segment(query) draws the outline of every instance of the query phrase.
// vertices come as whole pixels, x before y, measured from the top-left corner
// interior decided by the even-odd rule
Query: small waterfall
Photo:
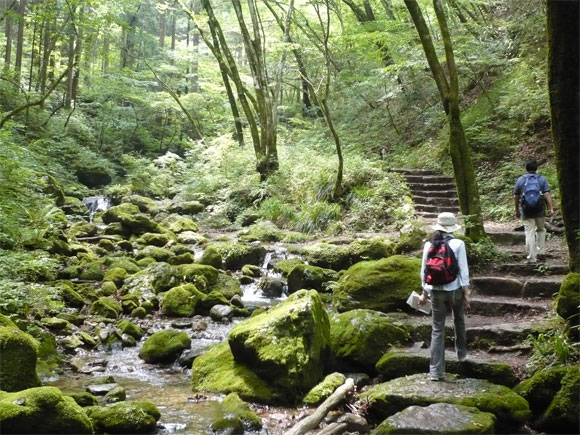
[[[93,223],[93,217],[95,213],[99,210],[107,210],[111,206],[111,202],[109,198],[103,195],[95,195],[97,196],[86,197],[81,200],[86,205],[89,210],[89,222]]]

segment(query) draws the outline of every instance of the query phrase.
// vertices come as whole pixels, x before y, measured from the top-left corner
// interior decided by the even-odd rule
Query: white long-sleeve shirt
[[[425,275],[424,271],[429,249],[431,246],[431,242],[427,241],[424,246],[421,269],[420,273],[421,277],[422,286],[428,293],[432,290],[440,290],[451,291],[456,290],[464,286],[469,286],[469,272],[466,251],[465,244],[462,240],[455,238],[448,240],[448,244],[454,253],[458,262],[459,272],[457,278],[453,281],[447,284],[434,286],[425,283]]]

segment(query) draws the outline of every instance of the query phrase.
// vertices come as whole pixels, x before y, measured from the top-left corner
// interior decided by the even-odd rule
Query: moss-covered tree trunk
[[[442,5],[440,0],[433,0],[435,10],[445,49],[448,79],[438,57],[429,30],[419,6],[416,0],[404,0],[406,4],[419,35],[429,66],[439,91],[444,109],[447,115],[449,128],[449,148],[453,166],[461,213],[464,217],[466,225],[466,234],[476,241],[484,236],[484,230],[479,195],[479,190],[471,157],[471,153],[460,118],[458,80],[451,39]]]
[[[580,164],[579,123],[580,112],[579,107],[580,98],[579,83],[579,25],[580,3],[575,1],[547,0],[548,53],[548,76],[552,130],[558,173],[562,212],[570,258],[570,270],[580,272],[580,249],[578,237],[580,226],[580,200],[579,177]]]

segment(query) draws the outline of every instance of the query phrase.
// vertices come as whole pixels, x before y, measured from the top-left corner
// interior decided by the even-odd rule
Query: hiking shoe
[[[458,358],[456,359],[460,362],[463,362],[467,360],[467,353],[466,355],[456,357]]]
[[[429,380],[436,382],[442,381],[444,380],[444,376],[430,375],[429,376]]]

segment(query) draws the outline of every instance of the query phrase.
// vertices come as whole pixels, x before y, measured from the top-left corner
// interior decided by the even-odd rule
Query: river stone
[[[530,418],[531,414],[528,403],[525,399],[507,387],[494,384],[485,380],[467,378],[463,379],[454,379],[447,375],[450,380],[442,382],[434,382],[430,380],[427,374],[418,374],[395,379],[372,387],[360,395],[360,400],[369,402],[369,416],[381,420],[412,405],[425,406],[435,403],[446,403],[476,407],[482,411],[492,413],[497,417],[499,427],[503,429],[518,427]]]
[[[86,392],[87,392],[95,396],[103,396],[107,394],[107,393],[117,387],[121,386],[115,382],[111,382],[113,383],[95,384],[91,384],[86,386],[85,388]]]
[[[156,202],[149,198],[144,196],[138,195],[130,195],[122,198],[121,203],[127,203],[132,204],[138,207],[139,211],[143,213],[150,213],[156,210]]]
[[[235,360],[227,341],[213,346],[205,353],[194,359],[192,369],[192,386],[194,391],[207,391],[225,394],[235,392],[243,399],[248,401],[268,404],[281,402],[283,397],[279,391],[261,378],[248,367],[241,362]]]
[[[513,390],[528,400],[536,418],[533,427],[549,433],[576,433],[579,426],[580,406],[578,392],[580,388],[580,366],[558,367],[538,371],[531,378],[524,381],[515,387]]]
[[[363,308],[386,312],[395,311],[399,309],[407,309],[406,301],[409,295],[410,289],[421,288],[420,275],[421,260],[417,258],[412,258],[396,255],[388,258],[375,261],[366,261],[360,262],[349,268],[340,278],[333,294],[333,304],[336,309],[341,312],[359,308]]]
[[[351,264],[351,255],[347,247],[324,243],[320,243],[302,248],[296,253],[303,255],[308,264],[328,269],[332,269],[336,271],[342,270],[348,268]]]
[[[468,377],[481,379],[485,379],[496,384],[504,385],[511,388],[517,384],[518,380],[512,367],[508,364],[497,361],[486,359],[477,359],[470,355],[467,361],[459,362],[454,352],[446,351],[445,360],[445,370],[449,373],[457,374],[463,377]],[[388,380],[398,378],[407,375],[419,373],[425,373],[429,371],[430,355],[429,349],[425,349],[408,348],[406,349],[394,349],[389,351],[380,358],[376,365],[376,370],[384,380]]]
[[[152,246],[163,247],[169,243],[172,238],[169,234],[150,233],[146,233],[137,238],[136,242],[142,246]]]
[[[340,386],[345,383],[346,377],[341,373],[336,372],[328,375],[324,378],[324,380],[310,390],[304,397],[302,401],[306,406],[317,406],[325,400]]]
[[[292,268],[288,275],[288,289],[289,293],[293,293],[298,290],[303,289],[314,289],[320,291],[324,291],[324,284],[330,281],[338,281],[338,273],[331,269],[325,269],[320,267],[303,264],[299,264]]]
[[[212,266],[217,269],[221,269],[223,265],[223,260],[221,255],[218,251],[215,246],[209,246],[204,250],[199,262],[199,264]]]
[[[220,404],[220,410],[224,416],[234,416],[242,421],[243,427],[252,431],[259,431],[262,427],[262,423],[260,418],[251,408],[248,403],[244,402],[237,393],[229,393]],[[213,424],[219,427],[219,421]]]
[[[173,233],[178,234],[184,232],[189,231],[198,232],[198,225],[189,218],[173,214],[162,220],[161,226]]]
[[[161,415],[155,404],[149,401],[125,401],[107,407],[97,406],[85,408],[87,415],[93,423],[96,433],[119,434],[142,434],[151,433],[155,430],[157,422]]]
[[[302,290],[291,295],[284,301],[264,312],[235,325],[228,335],[228,342],[236,360],[244,363],[259,375],[286,391],[291,402],[309,390],[321,380],[329,354],[330,331],[329,320],[319,295],[316,291]]]
[[[214,321],[221,322],[225,320],[231,321],[234,315],[233,307],[226,305],[218,304],[211,307],[210,312],[210,316]]]
[[[201,355],[206,352],[207,345],[203,344],[193,344],[193,348],[189,350],[184,351],[177,360],[178,365],[182,367],[191,368],[194,360]]]
[[[393,345],[407,342],[409,338],[405,330],[393,325],[385,314],[377,311],[361,309],[357,309],[334,315],[330,317],[330,343],[333,362],[338,370],[354,371],[361,370],[371,373],[375,371],[375,365],[381,356]]]
[[[104,399],[105,403],[109,404],[121,402],[126,400],[126,389],[119,385],[117,385],[106,393]]]
[[[221,294],[226,300],[229,300],[235,296],[242,296],[243,294],[239,281],[235,278],[229,275],[220,273],[215,284],[208,288],[210,294],[215,292]]]
[[[436,403],[426,407],[416,406],[411,406],[389,417],[372,431],[372,435],[401,434],[405,433],[418,434],[493,434],[496,419],[493,414],[481,411],[473,407],[443,403]]]
[[[104,317],[110,319],[116,319],[122,311],[122,308],[118,301],[110,297],[101,297],[91,305],[90,314]]]
[[[348,245],[348,251],[352,264],[362,261],[375,260],[388,257],[394,254],[395,244],[391,240],[378,237],[374,237],[370,239],[357,239]]]
[[[33,387],[37,387],[41,385],[36,369],[38,348],[39,344],[33,337],[17,328],[17,326],[7,317],[0,314],[0,381],[1,389],[9,392],[22,390]]]
[[[274,270],[282,275],[282,276],[287,277],[291,270],[296,266],[302,264],[306,264],[301,259],[297,258],[290,258],[288,259],[280,260],[274,264]]]
[[[140,358],[149,363],[170,363],[176,360],[184,350],[189,349],[191,345],[191,340],[185,332],[169,329],[156,332],[147,339],[143,345],[139,353]]]
[[[173,288],[164,294],[161,306],[161,310],[166,316],[183,317],[192,317],[196,312],[196,308],[205,297],[193,284],[185,284],[174,288]]]
[[[489,295],[509,296],[516,297],[521,297],[524,283],[520,280],[515,278],[501,277],[476,277],[471,280],[472,286],[476,289],[477,293]]]
[[[198,201],[193,201],[175,200],[169,205],[168,210],[170,213],[174,213],[190,215],[196,214],[204,211],[205,206]]]
[[[148,257],[153,259],[157,262],[167,262],[170,258],[176,256],[171,250],[155,246],[147,246],[138,252],[136,258],[138,261]]]
[[[203,290],[208,287],[214,285],[218,282],[219,271],[214,267],[210,265],[200,264],[184,264],[176,267],[184,281],[195,284],[199,290]]]
[[[285,282],[282,279],[268,276],[265,276],[260,279],[258,286],[265,297],[273,298],[277,298],[281,297],[284,293]]]
[[[266,254],[266,250],[263,246],[256,244],[226,243],[225,244],[217,245],[216,248],[221,255],[226,269],[233,270],[238,270],[247,264],[260,265]]]
[[[44,433],[63,434],[93,434],[93,428],[91,422],[81,407],[77,404],[73,398],[64,395],[57,387],[38,387],[11,393],[0,391],[0,426],[3,433],[21,434],[25,433],[34,434]]]
[[[121,222],[122,218],[127,216],[139,214],[140,212],[139,208],[135,205],[127,203],[124,203],[119,205],[111,207],[104,212],[102,216],[103,223],[108,224],[114,223]]]

